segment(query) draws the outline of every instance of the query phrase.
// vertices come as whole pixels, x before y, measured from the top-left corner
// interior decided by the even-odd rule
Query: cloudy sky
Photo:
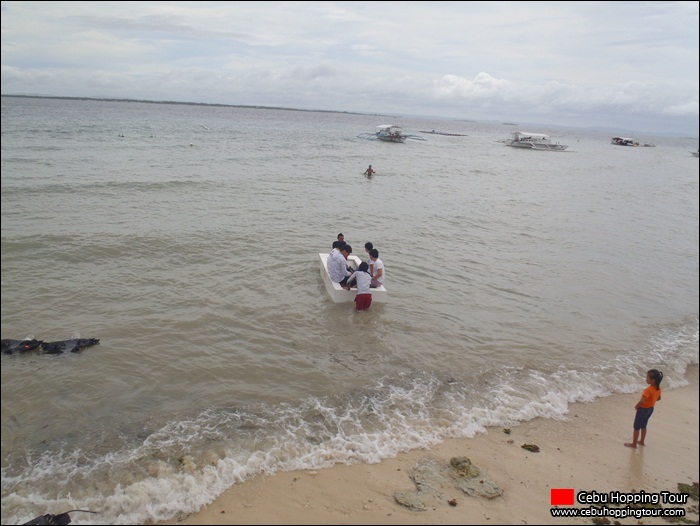
[[[539,2],[535,1],[481,2],[186,2],[62,2],[2,1],[2,93],[137,99],[268,106],[546,124],[579,127],[615,127],[633,132],[671,132],[698,137],[699,47],[698,2]]]

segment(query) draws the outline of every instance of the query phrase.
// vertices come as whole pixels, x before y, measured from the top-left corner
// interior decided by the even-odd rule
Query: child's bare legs
[[[633,435],[633,441],[630,443],[625,443],[624,446],[632,448],[636,448],[638,443],[639,432],[640,431],[635,429]],[[643,445],[643,439],[646,433],[646,429],[642,430],[642,437],[643,435],[642,442],[639,444]]]
[[[645,438],[647,430],[648,429],[644,428],[641,431],[641,440],[638,441],[638,445],[644,446],[645,444]]]

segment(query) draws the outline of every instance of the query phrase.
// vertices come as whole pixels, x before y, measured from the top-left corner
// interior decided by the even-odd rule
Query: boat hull
[[[389,142],[394,142],[401,143],[405,142],[406,138],[405,136],[399,136],[397,137],[395,136],[377,135],[377,138],[382,141]]]
[[[512,147],[530,149],[539,150],[560,151],[564,151],[569,146],[557,144],[537,143],[533,143],[522,141],[510,141],[507,145]]]
[[[328,253],[319,253],[320,265],[320,274],[326,290],[332,301],[336,303],[353,302],[357,294],[357,289],[352,289],[348,290],[344,289],[337,283],[331,281],[327,267],[327,263]],[[384,286],[370,289],[373,302],[382,303],[386,303],[388,299],[387,291]],[[361,261],[359,257],[350,254],[347,261],[349,267],[357,269]]]

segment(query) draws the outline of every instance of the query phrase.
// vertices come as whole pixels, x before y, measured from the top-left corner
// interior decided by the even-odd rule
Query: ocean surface
[[[1,338],[6,339],[100,338],[100,345],[54,356],[36,351],[2,356],[2,524],[22,523],[42,514],[81,509],[99,512],[70,514],[74,524],[143,524],[198,510],[228,488],[263,473],[360,462],[374,463],[405,450],[428,447],[451,437],[472,437],[492,426],[513,426],[535,418],[566,419],[570,403],[643,390],[646,369],[662,369],[666,390],[687,385],[686,369],[698,363],[699,187],[698,139],[634,136],[639,142],[654,141],[656,148],[612,146],[609,133],[371,115],[174,104],[2,97]],[[328,252],[339,231],[363,259],[365,242],[372,241],[385,265],[389,301],[362,312],[330,300],[321,282],[318,252]],[[526,151],[499,143],[515,130],[547,133],[570,148],[564,152]],[[391,122],[426,140],[386,143],[357,137]],[[423,129],[466,134],[462,137],[426,134]],[[369,163],[377,172],[371,179],[362,175]]]

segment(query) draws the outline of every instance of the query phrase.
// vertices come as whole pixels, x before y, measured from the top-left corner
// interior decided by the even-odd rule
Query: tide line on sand
[[[494,428],[471,439],[451,439],[428,450],[411,451],[377,464],[338,465],[324,470],[285,472],[256,478],[230,488],[209,506],[191,515],[178,517],[162,524],[560,524],[590,524],[591,518],[552,518],[551,490],[563,488],[581,492],[608,494],[612,492],[634,493],[679,492],[678,484],[698,483],[698,391],[697,365],[688,386],[673,390],[665,389],[648,426],[646,445],[635,450],[624,446],[632,437],[634,408],[644,387],[640,381],[640,393],[615,395],[588,403],[572,404],[566,421],[536,419],[508,429]],[[466,457],[503,491],[494,498],[471,496],[453,485],[442,485],[432,496],[421,495],[426,510],[414,511],[396,501],[396,494],[412,495],[418,491],[414,480],[416,467],[430,463],[447,466],[454,457]],[[698,503],[689,498],[687,504],[660,504],[664,507],[684,508],[688,520],[698,523]],[[637,524],[640,518],[609,518],[610,523]],[[647,524],[666,523],[660,517],[640,517]],[[538,446],[539,452],[521,447],[526,444]],[[576,503],[574,507],[587,509],[592,505]]]

